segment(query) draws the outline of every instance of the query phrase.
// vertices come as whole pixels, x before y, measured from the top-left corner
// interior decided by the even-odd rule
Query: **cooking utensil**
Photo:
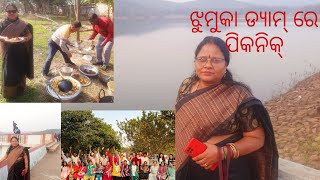
[[[82,58],[87,61],[91,61],[92,60],[92,56],[90,55],[85,54]],[[82,52],[82,54],[83,54],[83,53]]]
[[[65,79],[70,80],[70,81],[75,84],[72,86],[76,86],[78,90],[73,93],[69,94],[62,95],[63,93],[59,91],[59,89],[58,87],[54,88],[53,83],[53,82],[58,81],[60,81],[61,78],[58,76],[57,76],[53,78],[47,83],[46,89],[48,93],[54,100],[58,100],[61,102],[74,102],[80,94],[82,90],[82,86],[81,86],[80,82],[73,78],[69,76],[65,77]],[[69,93],[72,91],[68,92]],[[48,84],[49,83],[51,84]]]
[[[87,76],[93,77],[97,75],[98,75],[99,72],[97,68],[91,65],[86,64],[82,64],[81,66],[80,64],[79,70],[81,73]]]
[[[72,77],[77,80],[79,81],[83,88],[84,87],[89,86],[92,82],[89,77],[85,76],[87,75],[79,74],[74,74],[70,77]],[[84,82],[87,81],[87,83]]]
[[[62,75],[60,71],[59,72],[60,77],[61,75],[62,80],[58,83],[58,87],[60,91],[65,92],[65,93],[70,91],[71,89],[72,91],[73,86],[71,82],[70,81],[65,79]]]
[[[101,103],[113,103],[114,101],[114,97],[112,96],[106,96],[105,93],[104,89],[101,89],[98,96],[98,102]],[[104,94],[101,94],[102,93]],[[101,96],[102,95],[104,96]]]
[[[101,73],[100,73],[98,77],[99,77],[100,82],[104,85],[107,86],[109,81],[111,80],[111,76],[105,75]]]
[[[62,75],[67,76],[71,76],[72,72],[73,72],[73,68],[67,67],[65,66],[61,68],[60,71],[62,74]]]
[[[47,89],[48,88],[52,91],[53,91],[56,96],[58,97],[60,103],[61,101],[61,99],[59,95],[53,88],[51,85],[50,81],[48,80],[46,80],[45,83],[47,85]],[[49,91],[48,90],[48,92],[49,92]]]

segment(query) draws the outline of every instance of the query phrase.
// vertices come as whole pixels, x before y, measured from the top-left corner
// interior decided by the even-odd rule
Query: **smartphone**
[[[207,148],[207,146],[205,144],[194,138],[192,138],[184,149],[184,152],[190,156],[191,158],[192,156],[192,158],[197,156],[203,153]],[[218,163],[216,163],[209,169],[212,171],[214,171],[218,165]]]

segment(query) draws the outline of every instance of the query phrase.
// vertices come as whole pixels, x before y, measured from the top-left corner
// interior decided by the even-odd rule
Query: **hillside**
[[[280,157],[292,161],[300,163],[320,170],[320,94],[320,73],[317,73],[301,81],[295,86],[287,92],[265,103],[269,112],[273,125]]]

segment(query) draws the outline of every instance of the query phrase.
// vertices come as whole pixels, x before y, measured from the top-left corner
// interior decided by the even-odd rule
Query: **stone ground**
[[[279,153],[281,158],[296,162],[316,169],[320,169],[320,91],[320,73],[317,73],[300,82],[287,92],[265,103],[271,118],[273,125]]]
[[[48,152],[44,158],[31,170],[31,179],[34,180],[59,180],[61,179],[60,175],[61,171],[61,149],[59,146],[55,152]]]

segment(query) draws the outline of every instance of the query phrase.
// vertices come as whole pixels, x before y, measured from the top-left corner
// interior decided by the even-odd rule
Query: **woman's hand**
[[[198,164],[202,167],[206,169],[210,169],[214,163],[215,164],[218,160],[218,147],[215,145],[210,144],[206,143],[205,144],[207,147],[207,149],[201,154],[193,158],[192,159]]]

